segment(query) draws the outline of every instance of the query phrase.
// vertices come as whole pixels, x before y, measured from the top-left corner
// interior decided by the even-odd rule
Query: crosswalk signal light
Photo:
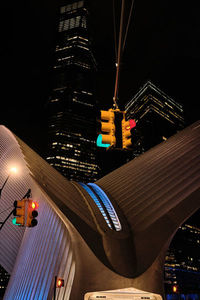
[[[64,286],[64,279],[60,278],[57,278],[56,285],[57,288],[60,288]]]
[[[136,125],[136,124],[135,120],[131,119],[127,121],[125,119],[125,112],[123,117],[122,124],[122,148],[125,149],[129,149],[132,145],[132,136],[131,131]]]
[[[38,223],[37,219],[36,219],[38,215],[38,210],[37,212],[38,205],[39,204],[35,201],[29,199],[28,202],[27,218],[26,225],[28,227],[35,227]]]
[[[115,128],[115,122],[114,124],[115,118],[115,114],[113,110],[111,109],[110,109],[107,111],[101,110],[101,135],[100,133],[97,139],[97,146],[102,147],[108,148],[116,145]]]
[[[25,222],[25,199],[21,199],[23,200],[14,201],[14,206],[13,215],[15,216],[12,221],[13,224],[16,225],[20,226],[24,226]]]

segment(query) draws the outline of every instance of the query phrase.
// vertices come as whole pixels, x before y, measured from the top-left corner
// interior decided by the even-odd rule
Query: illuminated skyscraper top
[[[154,146],[167,139],[174,134],[180,130],[184,128],[184,113],[182,105],[176,102],[157,87],[151,82],[147,81],[140,89],[132,99],[126,104],[125,109],[127,112],[127,116],[129,120],[131,118],[136,120],[137,124],[135,132],[133,135],[133,141],[135,145],[134,153],[136,156],[148,150]]]
[[[49,147],[47,161],[69,179],[82,182],[95,181],[98,177],[98,167],[96,161],[96,107],[93,92],[93,80],[96,69],[96,65],[91,48],[91,41],[88,28],[89,16],[88,1],[65,1],[65,4],[60,6],[59,17],[57,32],[57,42],[55,52],[55,61],[53,69],[53,87],[49,101],[48,107]]]

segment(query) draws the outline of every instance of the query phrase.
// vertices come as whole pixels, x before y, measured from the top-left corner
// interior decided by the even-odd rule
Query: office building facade
[[[166,256],[165,267],[165,288],[167,296],[167,299],[171,300],[174,299],[187,299],[196,300],[200,298],[200,228],[197,227],[186,222],[178,230],[175,237],[172,241],[169,248]]]
[[[3,296],[6,290],[9,280],[10,276],[8,272],[0,265],[0,299],[3,299]]]
[[[133,155],[131,155],[131,159],[139,155],[165,140],[180,130],[184,128],[184,114],[182,105],[176,102],[168,96],[157,87],[150,81],[147,81],[139,90],[131,100],[125,105],[125,109],[127,112],[127,119],[135,119],[137,125],[133,133],[133,142],[134,148]]]
[[[96,161],[96,107],[94,98],[93,83],[94,75],[96,71],[96,63],[91,48],[91,41],[89,31],[89,1],[65,1],[60,4],[54,64],[52,72],[52,89],[48,104],[48,133],[49,139],[47,161],[54,167],[70,180],[81,181],[83,182],[94,181],[98,178],[99,168]]]

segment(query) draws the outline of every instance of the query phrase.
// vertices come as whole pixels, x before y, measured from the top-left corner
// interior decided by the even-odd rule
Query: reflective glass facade
[[[60,7],[57,31],[57,37],[55,53],[55,60],[53,68],[53,86],[48,105],[48,117],[49,139],[47,161],[70,180],[81,181],[85,182],[94,181],[98,178],[99,169],[96,160],[96,107],[93,92],[93,80],[96,69],[96,65],[91,48],[91,41],[88,29],[89,15],[88,5],[87,1],[67,1]]]

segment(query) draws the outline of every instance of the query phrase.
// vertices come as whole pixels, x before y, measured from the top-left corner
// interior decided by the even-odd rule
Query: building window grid
[[[69,4],[65,6],[60,7],[60,12],[61,14],[69,12],[77,9],[83,7],[84,1],[79,1],[75,2],[71,4]]]
[[[58,32],[62,32],[70,30],[76,28],[80,27],[86,29],[87,27],[87,21],[85,16],[81,16],[79,15],[72,18],[69,18],[62,20],[59,21],[58,30]]]
[[[88,65],[87,61],[81,61],[79,58],[69,57],[71,54],[71,48],[77,47],[77,46],[81,48],[78,53],[82,50],[87,53],[91,50],[88,48],[89,42],[88,38],[85,36],[81,36],[82,34],[86,35],[86,31],[81,29],[87,27],[87,9],[83,9],[79,10],[79,8],[82,8],[84,4],[84,1],[78,1],[71,4],[69,4],[60,8],[60,21],[58,31],[65,31],[60,37],[60,42],[62,38],[62,43],[56,47],[56,51],[61,50],[66,50],[60,54],[62,55],[57,56],[57,63],[53,68],[63,68],[67,64],[72,65],[76,65],[85,69],[91,69],[90,61]],[[81,143],[85,142],[90,144],[91,147],[96,142],[83,138],[79,138]],[[91,157],[93,167],[89,167],[90,169],[98,168],[98,167],[95,163],[95,157],[92,156],[87,159],[89,162]],[[83,162],[77,162],[78,167],[84,169],[83,172],[88,169]],[[54,151],[63,148],[62,152],[67,149],[63,149],[64,146],[53,145]],[[52,126],[56,127],[60,126],[60,122],[56,122],[53,118],[52,122]],[[66,164],[66,161],[59,159],[59,164],[62,168],[61,164]],[[71,31],[71,29],[79,27],[80,31],[78,34],[78,30]],[[75,159],[79,160],[79,153],[73,153],[76,155]],[[88,106],[94,107],[94,105],[89,103],[84,104]],[[58,130],[54,130],[55,134],[58,135]],[[59,98],[57,94],[54,99]],[[58,159],[52,158],[52,155],[50,159],[58,160]],[[77,139],[73,141],[77,144]],[[54,90],[56,91],[60,89],[59,88]],[[79,101],[79,98],[74,100]],[[82,158],[82,153],[80,153],[80,154]],[[69,137],[72,138],[71,134]],[[63,87],[61,92],[63,92]],[[91,55],[92,53],[87,54]],[[68,166],[64,166],[65,168]]]

